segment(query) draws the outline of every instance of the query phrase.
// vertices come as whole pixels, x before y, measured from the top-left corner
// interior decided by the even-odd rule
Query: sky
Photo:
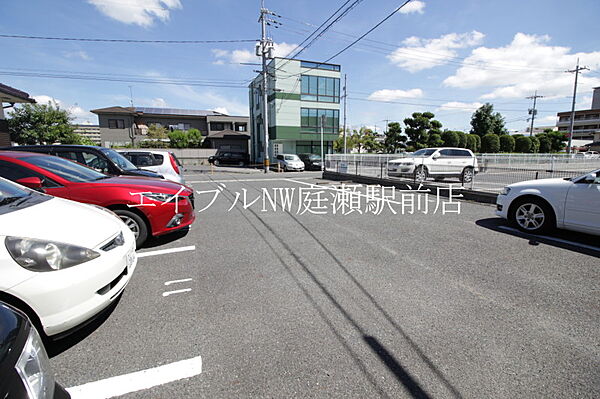
[[[592,88],[600,85],[600,23],[600,1],[512,0],[412,0],[364,39],[331,61],[341,65],[342,73],[347,76],[348,125],[354,128],[366,126],[382,131],[387,121],[401,121],[415,112],[433,112],[444,128],[469,131],[472,111],[488,101],[504,116],[510,130],[524,130],[533,100],[525,98],[538,93],[536,126],[555,125],[556,112],[570,111],[575,74],[566,72],[575,68],[577,61],[590,68],[579,75],[577,109],[590,109]],[[0,82],[29,93],[39,102],[56,101],[61,107],[69,109],[77,123],[97,124],[97,116],[90,113],[91,109],[113,106],[144,106],[215,110],[233,115],[248,115],[248,83],[255,77],[259,59],[254,56],[254,41],[260,37],[259,0],[46,0],[6,1],[1,6],[0,35],[101,39],[224,41],[228,42],[183,44],[103,42],[28,39],[0,37]],[[265,0],[265,6],[276,14],[268,33],[276,43],[276,56],[287,56],[311,33],[346,2],[341,0]],[[394,0],[362,0],[298,57],[306,60],[325,61],[373,27],[404,2]]]

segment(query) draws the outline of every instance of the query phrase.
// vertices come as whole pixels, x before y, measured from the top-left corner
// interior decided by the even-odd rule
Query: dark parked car
[[[25,314],[1,301],[0,303],[0,398],[12,398],[35,399],[39,398],[50,399],[67,399],[71,397],[65,389],[55,382],[48,357],[41,338]]]
[[[321,157],[320,155],[312,154],[298,154],[299,158],[304,162],[305,166],[305,170],[321,170],[322,168],[322,162]]]
[[[159,178],[163,178],[163,176],[152,171],[141,169],[137,167],[125,157],[114,150],[107,148],[94,146],[76,145],[25,145],[23,146],[5,147],[0,149],[1,150],[34,152],[57,156],[74,161],[92,168],[98,171],[109,175],[118,176],[126,175],[133,176],[139,176]]]
[[[213,156],[209,157],[208,161],[216,166],[228,164],[233,165],[243,166],[249,164],[249,154],[241,152],[225,151],[219,151]]]

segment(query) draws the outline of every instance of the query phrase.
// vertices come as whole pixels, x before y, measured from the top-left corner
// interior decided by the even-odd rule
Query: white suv
[[[477,161],[475,156],[470,150],[461,148],[427,148],[416,151],[410,156],[389,161],[387,170],[388,176],[407,177],[413,178],[417,181],[423,181],[429,177],[433,177],[436,180],[441,180],[448,177],[455,177],[460,178],[463,183],[470,183],[475,175],[479,171]]]

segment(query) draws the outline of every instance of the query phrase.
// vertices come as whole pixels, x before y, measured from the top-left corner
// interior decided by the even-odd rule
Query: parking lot
[[[79,398],[106,397],[123,394],[128,398],[365,397],[414,398],[497,398],[600,397],[600,278],[598,237],[566,232],[540,237],[519,233],[494,216],[494,206],[467,202],[453,204],[444,215],[438,197],[424,198],[421,208],[384,207],[379,215],[365,200],[366,187],[357,188],[364,202],[352,212],[333,205],[339,183],[320,180],[320,172],[252,174],[222,172],[217,168],[214,174],[203,171],[189,172],[186,179],[196,192],[197,219],[187,234],[163,237],[138,250],[138,266],[120,301],[106,314],[75,335],[54,344],[51,362],[59,382]],[[308,208],[300,188],[324,192]],[[283,193],[293,193],[291,205],[284,212],[281,201]],[[161,381],[152,370],[162,370]]]

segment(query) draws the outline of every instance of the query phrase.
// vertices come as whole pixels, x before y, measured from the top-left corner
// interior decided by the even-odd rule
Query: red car
[[[115,177],[109,176],[77,163],[58,157],[36,153],[0,151],[0,176],[31,188],[59,197],[108,208],[120,217],[130,228],[136,236],[136,243],[138,247],[150,236],[158,236],[190,226],[195,219],[193,190],[180,184],[169,181],[143,177]]]

